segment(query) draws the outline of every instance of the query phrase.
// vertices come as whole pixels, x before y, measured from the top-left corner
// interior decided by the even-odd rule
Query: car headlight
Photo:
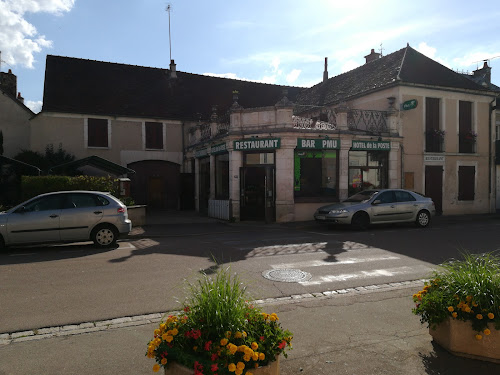
[[[331,214],[338,214],[345,213],[349,212],[345,209],[335,209],[333,210],[332,210],[328,213]]]

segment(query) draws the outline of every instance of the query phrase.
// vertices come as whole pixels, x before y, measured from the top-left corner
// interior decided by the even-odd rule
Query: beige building
[[[0,71],[0,129],[3,135],[3,156],[11,158],[23,150],[30,150],[29,138],[30,120],[35,114],[29,108],[24,105],[24,100],[17,91],[17,78],[10,69],[7,73]]]

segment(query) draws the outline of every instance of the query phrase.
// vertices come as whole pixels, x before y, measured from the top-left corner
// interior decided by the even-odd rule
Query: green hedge
[[[69,176],[22,176],[21,184],[22,196],[22,201],[29,199],[40,194],[56,191],[77,190],[89,190],[96,191],[111,192],[114,196],[118,197],[119,193],[119,184],[117,179],[106,177],[82,176],[71,177]]]

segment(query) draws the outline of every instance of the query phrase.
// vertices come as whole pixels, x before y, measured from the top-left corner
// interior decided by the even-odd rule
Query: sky
[[[309,87],[323,80],[324,58],[328,57],[329,78],[363,65],[372,48],[386,56],[408,45],[451,69],[471,72],[480,67],[486,59],[492,68],[492,82],[500,86],[500,8],[497,0],[486,0],[479,2],[438,0],[395,1],[353,0],[349,1],[325,0],[298,1],[294,0],[250,1],[194,0],[0,0],[0,71],[7,72],[10,68],[17,77],[17,89],[25,100],[25,104],[37,114],[42,108],[46,55],[56,55],[158,68],[168,68],[171,58],[175,60],[178,71],[292,86]],[[168,4],[171,8],[170,14],[166,11]]]

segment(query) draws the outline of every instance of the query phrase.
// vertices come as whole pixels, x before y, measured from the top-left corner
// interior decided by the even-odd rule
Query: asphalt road
[[[86,322],[178,309],[177,299],[183,298],[187,281],[194,281],[202,271],[211,273],[219,266],[228,266],[248,284],[250,293],[254,299],[285,296],[427,278],[435,266],[446,259],[458,256],[461,251],[486,252],[499,249],[497,232],[500,228],[500,221],[491,219],[451,222],[436,220],[432,228],[422,229],[409,225],[375,227],[362,232],[307,223],[291,225],[207,224],[187,224],[150,236],[121,241],[116,249],[95,250],[90,243],[37,247],[12,248],[0,255],[0,333]],[[284,282],[283,277],[299,275],[298,282]],[[272,280],[276,276],[280,281]]]

